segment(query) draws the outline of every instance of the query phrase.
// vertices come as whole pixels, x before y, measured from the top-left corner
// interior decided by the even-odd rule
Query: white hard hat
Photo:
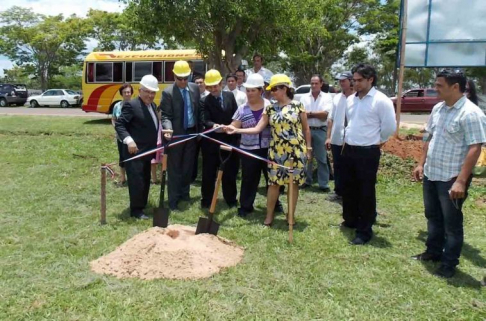
[[[154,92],[158,92],[159,91],[158,82],[157,78],[152,75],[146,75],[141,79],[140,84],[141,86],[145,88]]]
[[[264,86],[264,81],[263,77],[259,74],[258,73],[254,73],[248,76],[246,82],[242,85],[246,88],[263,88]]]

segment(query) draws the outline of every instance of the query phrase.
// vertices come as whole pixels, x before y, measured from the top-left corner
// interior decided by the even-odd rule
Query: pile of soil
[[[383,147],[383,151],[387,152],[397,156],[403,159],[409,158],[413,158],[417,162],[419,161],[422,154],[423,145],[422,136],[414,135],[408,135],[410,136],[397,138],[392,136],[387,143]]]
[[[172,225],[166,228],[153,227],[131,238],[112,252],[90,263],[92,269],[95,273],[112,275],[118,278],[138,278],[148,280],[161,278],[174,279],[197,279],[209,277],[227,267],[234,266],[240,262],[243,256],[244,250],[240,247],[227,240],[220,237],[208,234],[195,235],[195,228],[181,225]]]

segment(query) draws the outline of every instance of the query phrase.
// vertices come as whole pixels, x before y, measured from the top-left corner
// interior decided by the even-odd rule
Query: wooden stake
[[[396,102],[397,106],[396,113],[396,121],[397,123],[395,135],[397,138],[399,135],[400,126],[401,106],[402,100],[403,80],[404,76],[405,52],[406,42],[407,22],[408,0],[403,0],[402,24],[401,44],[400,57],[400,64],[398,86],[397,100]]]
[[[101,171],[101,207],[100,224],[104,225],[105,223],[106,225],[106,170],[105,168],[106,164],[102,164]]]
[[[294,180],[293,167],[293,158],[290,158],[290,165],[289,178],[288,199],[288,212],[289,234],[289,243],[293,243],[293,232],[294,214],[293,210],[294,206],[293,205],[294,185],[293,178]]]

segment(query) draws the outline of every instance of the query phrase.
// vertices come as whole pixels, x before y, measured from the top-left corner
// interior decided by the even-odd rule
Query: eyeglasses
[[[182,81],[187,81],[188,79],[188,77],[176,77],[177,80]]]
[[[142,91],[148,94],[149,95],[155,95],[156,93],[156,92],[144,89],[140,89],[140,91]]]
[[[275,86],[271,88],[271,92],[275,92],[280,89],[282,89],[286,86],[280,85],[276,86]]]

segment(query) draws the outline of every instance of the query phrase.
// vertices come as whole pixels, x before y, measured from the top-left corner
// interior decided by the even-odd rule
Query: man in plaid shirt
[[[433,109],[426,128],[430,136],[424,146],[421,160],[413,173],[417,180],[423,179],[423,191],[425,214],[427,219],[428,235],[425,252],[412,257],[416,260],[442,262],[435,274],[442,277],[449,278],[455,274],[455,268],[459,263],[459,259],[463,243],[463,219],[462,206],[467,196],[467,192],[472,179],[471,172],[481,152],[481,145],[486,142],[486,117],[483,112],[464,95],[467,79],[461,71],[443,70],[437,76],[435,85],[438,95],[445,102],[438,103]]]

